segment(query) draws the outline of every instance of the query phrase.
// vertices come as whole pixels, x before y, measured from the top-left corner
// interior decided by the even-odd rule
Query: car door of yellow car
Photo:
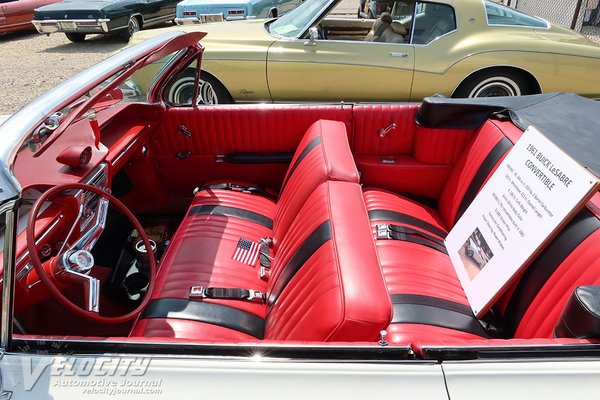
[[[414,48],[410,44],[373,42],[358,40],[296,39],[294,40],[280,40],[272,44],[268,51],[267,66],[267,76],[270,93],[274,101],[292,101],[296,100],[315,101],[403,101],[410,97],[413,76],[414,60]]]

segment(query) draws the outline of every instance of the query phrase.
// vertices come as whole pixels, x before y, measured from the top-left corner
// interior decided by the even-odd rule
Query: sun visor
[[[600,178],[600,158],[597,151],[600,140],[600,130],[596,127],[600,113],[600,103],[574,94],[566,93],[551,93],[517,97],[500,97],[469,99],[451,99],[437,96],[425,98],[417,114],[416,121],[419,125],[430,128],[461,129],[474,129],[482,125],[490,116],[503,114],[512,120],[515,125],[524,130],[531,126],[535,126],[564,151]]]

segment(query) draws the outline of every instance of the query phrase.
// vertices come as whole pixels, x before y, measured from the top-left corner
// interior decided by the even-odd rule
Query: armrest
[[[555,337],[590,338],[600,338],[600,286],[579,286],[574,289],[561,314],[554,331]]]

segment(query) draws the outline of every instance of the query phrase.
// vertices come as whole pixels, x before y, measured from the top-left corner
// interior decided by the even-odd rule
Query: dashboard
[[[18,153],[15,163],[14,172],[23,188],[23,199],[19,211],[16,256],[15,314],[47,298],[49,294],[35,272],[27,249],[26,228],[32,206],[46,189],[60,184],[81,182],[109,191],[113,176],[123,169],[132,158],[145,156],[147,152],[146,145],[151,132],[161,118],[164,110],[161,106],[138,104],[121,104],[103,111],[98,116],[102,137],[98,146],[94,146],[94,134],[87,119],[76,121],[42,154],[31,154],[26,147]],[[47,260],[68,248],[91,249],[105,228],[109,202],[90,192],[84,191],[72,191],[43,205],[35,223],[36,240],[35,245],[42,261]],[[88,164],[79,168],[67,166],[57,160],[59,153],[73,146],[92,146],[92,155]],[[3,228],[0,232],[0,252],[4,243]],[[0,256],[0,268],[3,260]]]

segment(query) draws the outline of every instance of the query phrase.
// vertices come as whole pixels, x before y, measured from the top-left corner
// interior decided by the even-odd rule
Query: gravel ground
[[[55,34],[48,36],[42,35],[34,31],[26,31],[0,35],[0,114],[12,114],[37,97],[66,79],[104,59],[113,52],[123,47],[125,43],[116,37],[97,35],[91,36],[82,43],[72,43],[62,34]]]

